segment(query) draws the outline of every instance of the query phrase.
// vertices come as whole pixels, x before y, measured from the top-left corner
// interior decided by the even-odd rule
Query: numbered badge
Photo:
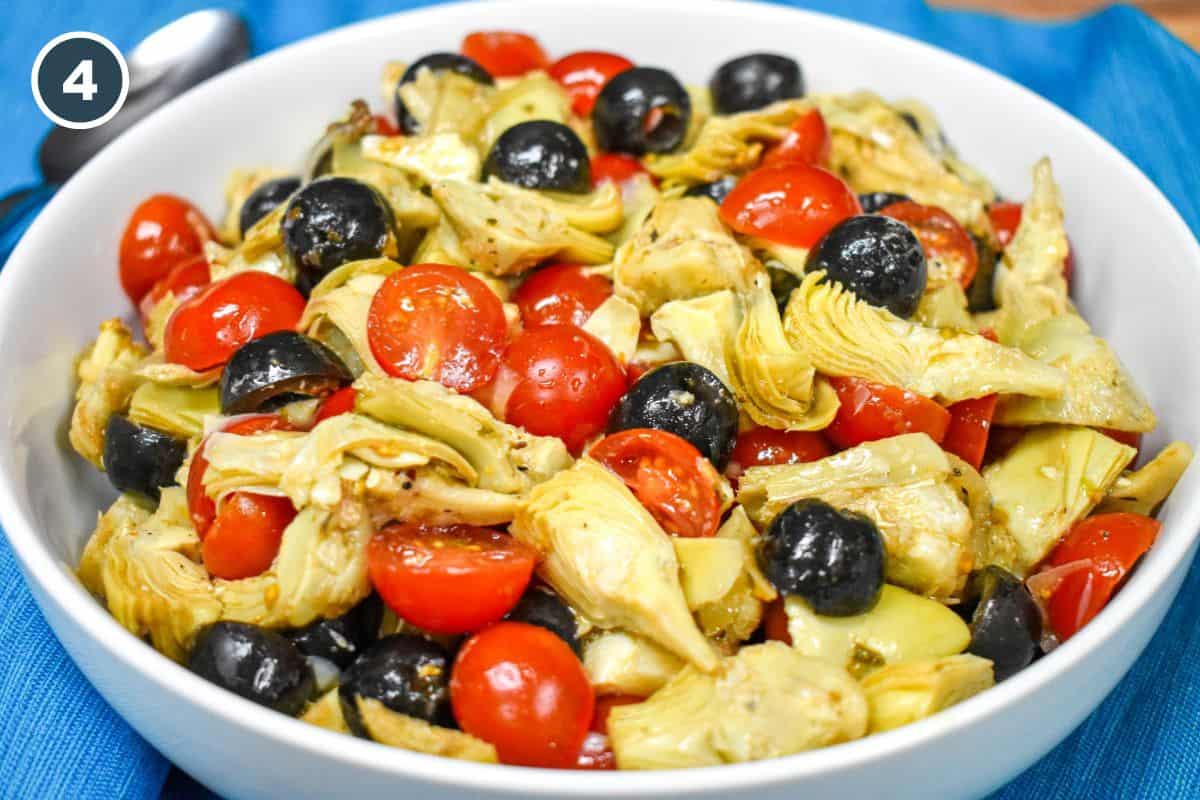
[[[57,125],[80,130],[99,126],[111,119],[121,108],[128,92],[129,76],[127,64],[118,49],[107,39],[95,33],[78,31],[57,36],[44,46],[34,62],[31,79],[34,98],[42,112]]]

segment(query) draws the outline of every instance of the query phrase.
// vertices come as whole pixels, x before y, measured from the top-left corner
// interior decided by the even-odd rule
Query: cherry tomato
[[[813,461],[832,455],[833,451],[828,442],[821,433],[808,431],[785,431],[764,427],[758,427],[739,433],[725,473],[735,478],[749,467],[791,464]]]
[[[179,303],[193,296],[211,282],[211,272],[207,261],[203,255],[197,255],[181,262],[174,267],[161,279],[153,287],[139,302],[139,311],[143,321],[147,320],[157,305],[170,293]]]
[[[763,623],[764,635],[768,640],[781,642],[790,646],[793,644],[788,626],[789,622],[784,605],[784,599],[780,597],[766,605],[764,610]]]
[[[798,117],[791,125],[788,132],[782,140],[768,148],[764,153],[761,166],[773,166],[794,163],[799,163],[822,166],[828,163],[831,149],[831,139],[829,130],[821,112],[815,108]]]
[[[642,162],[635,157],[624,154],[600,152],[591,158],[591,174],[593,187],[597,187],[606,181],[611,181],[621,184],[638,174],[648,174]],[[652,179],[657,186],[657,180],[652,175]]]
[[[137,304],[152,287],[174,267],[186,259],[202,254],[204,243],[216,238],[215,232],[203,213],[182,198],[167,194],[158,194],[148,198],[135,209],[123,233],[119,250],[119,270],[122,287],[133,303]]]
[[[633,62],[621,56],[611,53],[599,51],[581,51],[564,56],[552,64],[549,69],[550,76],[565,88],[571,99],[573,112],[581,116],[590,115],[597,96],[609,80],[616,75],[634,66]]]
[[[824,433],[837,447],[845,449],[867,442],[907,433],[924,432],[940,444],[943,440],[950,422],[950,413],[934,401],[916,393],[896,387],[883,385],[852,377],[835,377],[829,379],[839,398],[841,404],[834,420]]]
[[[356,399],[356,390],[351,386],[346,386],[328,395],[322,402],[314,419],[314,426],[324,420],[344,414],[353,412]]]
[[[758,236],[777,243],[798,247],[810,248],[828,231],[843,220],[862,212],[857,197],[841,179],[826,170],[806,164],[791,164],[761,167],[747,174],[729,193],[721,205],[720,214],[725,223],[739,233]]]
[[[494,745],[502,763],[525,766],[569,768],[576,765],[592,717],[594,701],[592,688],[580,661],[564,641],[544,628],[517,622],[501,622],[473,636],[459,651],[451,674],[450,687],[453,713],[462,730]]]
[[[1051,553],[1047,563],[1057,566],[1085,559],[1092,561],[1092,566],[1065,576],[1049,598],[1048,610],[1051,627],[1062,641],[1068,639],[1101,611],[1130,570],[1153,543],[1161,529],[1161,523],[1149,517],[1131,513],[1109,513],[1094,516],[1077,523]]]
[[[595,697],[594,710],[590,724],[589,730],[593,732],[608,735],[607,725],[609,714],[613,708],[620,706],[643,702],[645,698],[640,696],[624,694],[615,694]]]
[[[375,534],[368,547],[368,570],[372,583],[385,603],[400,617],[418,627],[434,633],[458,634],[477,630],[500,619],[517,603],[529,582],[536,558],[533,550],[505,533],[469,525],[432,526],[413,523],[392,523]]]
[[[545,69],[549,64],[549,59],[536,39],[526,34],[506,31],[485,31],[468,34],[462,42],[461,53],[476,62],[494,77],[519,76],[536,69]]]
[[[578,453],[587,440],[605,428],[611,410],[627,387],[624,371],[603,342],[580,329],[570,325],[545,325],[525,330],[515,338],[504,355],[504,365],[515,374],[516,380],[505,406],[505,420],[534,434],[560,437],[572,452]]]
[[[582,266],[571,264],[553,264],[536,271],[527,278],[516,291],[513,300],[520,309],[522,322],[526,328],[555,324],[584,325],[593,311],[612,295],[612,283],[602,276],[587,274]]]
[[[943,449],[958,456],[978,470],[981,466],[987,448],[990,429],[997,402],[997,395],[993,394],[984,397],[960,401],[948,407],[950,419],[942,444]]]
[[[192,458],[188,473],[186,490],[189,513],[195,529],[200,539],[204,539],[216,515],[215,502],[204,492],[203,477],[208,465],[205,455],[206,438],[198,447]],[[222,432],[245,436],[268,431],[291,431],[296,429],[282,417],[276,414],[256,414],[236,418],[228,422],[221,428]]]
[[[937,260],[947,267],[963,288],[969,286],[978,268],[978,255],[974,242],[964,228],[948,213],[939,207],[922,205],[911,201],[902,201],[885,206],[879,213],[905,223],[913,232],[921,244],[928,259]]]
[[[196,371],[204,371],[224,364],[243,344],[272,332],[295,329],[305,308],[305,299],[292,285],[277,277],[260,271],[245,271],[209,285],[179,305],[168,320],[164,333],[164,351],[167,362],[180,364]]]
[[[1002,248],[1007,246],[1012,239],[1020,223],[1022,215],[1022,205],[1014,202],[1001,201],[991,204],[987,209],[990,220],[999,242]],[[1069,285],[1072,279],[1074,270],[1074,261],[1073,250],[1068,239],[1068,251],[1063,266],[1063,276]]]
[[[237,580],[259,575],[270,567],[276,556],[285,530],[298,513],[288,498],[240,492],[234,492],[224,499],[212,524],[202,542],[202,555],[205,567],[213,577],[229,580]]]
[[[392,137],[400,135],[401,131],[393,121],[387,116],[383,114],[375,114],[373,117],[375,124],[375,132],[379,135],[388,137]]]
[[[669,534],[684,537],[706,537],[715,535],[719,527],[721,512],[717,484],[719,477],[710,462],[689,442],[671,433],[654,429],[634,428],[610,435],[594,445],[588,454],[623,480],[640,502]]]
[[[374,356],[389,374],[409,380],[430,379],[461,392],[468,392],[485,384],[494,377],[507,336],[507,325],[501,301],[484,282],[458,267],[438,264],[420,264],[391,273],[381,286],[370,305],[367,322],[368,340]]]
[[[584,740],[574,768],[580,770],[613,770],[617,768],[615,756],[608,736],[590,730]]]

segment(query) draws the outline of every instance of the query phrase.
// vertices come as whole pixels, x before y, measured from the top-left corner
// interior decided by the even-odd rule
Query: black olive
[[[600,149],[639,155],[672,151],[683,142],[691,117],[691,100],[686,90],[672,74],[664,70],[650,67],[634,67],[617,74],[603,88],[597,98],[592,113],[595,136]]]
[[[345,177],[328,177],[313,181],[303,188],[292,198],[283,216],[282,227],[284,242],[300,270],[314,283],[331,270],[349,261],[380,257],[394,225],[392,211],[380,195],[367,184]]]
[[[996,270],[1002,255],[987,239],[968,232],[976,246],[978,268],[966,292],[968,303],[968,310],[974,313],[994,310],[996,306],[994,294],[994,282]]]
[[[339,689],[340,702],[345,719],[352,732],[363,738],[369,738],[358,711],[357,698],[375,699],[391,710],[439,725],[453,725],[449,699],[449,681],[452,659],[445,649],[436,643],[414,635],[398,634],[382,638],[344,672]]]
[[[873,215],[859,215],[841,222],[822,237],[809,253],[806,263],[806,271],[825,270],[828,278],[838,282],[867,302],[887,309],[906,319],[915,311],[926,285],[927,271],[926,259],[920,242],[906,225],[888,217]]]
[[[851,616],[869,611],[877,603],[884,582],[885,550],[882,536],[872,521],[860,515],[839,511],[819,500],[807,499],[792,504],[773,520],[760,547],[759,558],[763,571],[781,594],[800,596],[810,604],[816,613],[831,616]]]
[[[885,207],[894,203],[908,201],[912,199],[908,196],[903,194],[890,192],[874,192],[858,195],[858,199],[863,212],[867,214],[873,214],[878,212]]]
[[[407,68],[398,83],[397,87],[415,80],[420,70],[427,69],[436,73],[448,71],[462,75],[480,84],[493,85],[494,80],[490,73],[474,60],[461,54],[450,52],[435,52],[419,59]],[[397,91],[395,95],[397,118],[400,128],[405,134],[419,134],[420,124],[408,110]]]
[[[1002,681],[1027,667],[1039,653],[1042,630],[1041,614],[1031,594],[1022,581],[1000,567],[992,565],[977,572],[971,578],[968,594],[971,598],[977,598],[970,618],[971,640],[966,651],[993,661],[995,681]]]
[[[800,278],[789,270],[772,267],[768,267],[767,270],[771,285],[771,290],[776,302],[780,315],[783,315],[792,293],[800,284]]]
[[[302,628],[290,632],[286,634],[305,655],[323,658],[344,669],[377,640],[383,611],[382,603],[377,595],[372,594],[340,617],[329,619],[319,619]]]
[[[919,121],[913,113],[906,111],[900,111],[899,115],[902,119],[912,130],[922,136],[923,134]]]
[[[257,187],[244,201],[239,214],[239,226],[243,236],[253,225],[272,211],[300,188],[301,180],[295,176],[280,178],[268,181]]]
[[[250,341],[236,351],[223,370],[220,382],[220,401],[222,413],[229,415],[247,413],[259,410],[269,401],[284,396],[286,401],[295,400],[294,395],[318,396],[337,389],[353,380],[353,376],[338,356],[322,343],[297,332],[288,330],[275,332]]]
[[[707,197],[720,205],[731,190],[739,181],[735,176],[725,176],[714,181],[690,187],[683,195],[688,196]]]
[[[738,426],[738,414],[736,402],[731,392],[716,375],[701,365],[689,362],[675,362],[658,367],[646,373],[621,397],[610,414],[608,429],[609,433],[636,428],[652,428],[670,432],[688,441],[719,468],[723,468],[735,443]]]
[[[525,593],[515,607],[506,615],[506,619],[543,627],[560,637],[579,655],[581,651],[576,618],[574,614],[552,590],[540,586],[531,586]]]
[[[777,101],[800,97],[804,94],[804,82],[800,65],[794,60],[784,56],[765,53],[754,53],[731,60],[720,66],[711,79],[710,86],[714,108],[718,114],[729,114],[761,108]]]
[[[135,493],[156,501],[160,496],[161,487],[176,485],[175,475],[187,455],[187,442],[157,429],[132,423],[126,416],[113,415],[106,424],[103,457],[103,466],[112,485],[120,491]]]
[[[575,193],[587,193],[591,187],[590,161],[586,147],[574,131],[561,123],[545,120],[533,120],[516,124],[503,132],[492,147],[483,165],[483,179],[493,175],[506,182],[530,189],[541,189]]]
[[[203,630],[198,636],[188,661],[189,668],[202,677],[247,699],[291,716],[300,712],[313,694],[314,677],[305,657],[290,640],[278,633],[253,625],[234,622],[218,622]]]

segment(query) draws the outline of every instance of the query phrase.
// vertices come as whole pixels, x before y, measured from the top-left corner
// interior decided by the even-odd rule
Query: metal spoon
[[[61,184],[106,145],[153,110],[199,83],[245,60],[249,54],[249,37],[244,23],[238,14],[224,10],[208,9],[188,14],[151,33],[130,51],[127,57],[130,85],[125,105],[108,123],[86,131],[55,127],[44,137],[37,158],[43,179],[42,185],[19,188],[0,199],[0,265],[4,262],[28,225]]]

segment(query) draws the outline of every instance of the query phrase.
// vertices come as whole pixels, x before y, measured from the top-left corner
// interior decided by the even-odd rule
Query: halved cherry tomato
[[[1022,215],[1022,205],[1018,203],[1005,201],[999,201],[990,205],[987,210],[992,225],[999,243],[1002,248],[1007,246],[1012,239],[1020,223]],[[1068,239],[1068,251],[1063,266],[1063,276],[1069,285],[1072,279],[1074,270],[1074,261],[1073,250]]]
[[[552,64],[548,71],[551,77],[564,87],[571,99],[573,112],[581,116],[590,115],[597,96],[609,80],[616,75],[634,66],[633,62],[619,55],[600,51],[581,51],[564,56]]]
[[[813,461],[832,455],[833,451],[828,442],[821,433],[808,431],[785,431],[764,427],[756,427],[739,434],[726,469],[726,475],[734,479],[749,467],[791,464]]]
[[[268,569],[278,554],[284,531],[298,513],[289,498],[240,492],[234,492],[225,498],[202,543],[202,555],[205,567],[212,576],[230,581],[256,576]]]
[[[382,136],[392,137],[400,135],[401,131],[389,117],[383,114],[375,114],[373,117],[375,124],[375,133]]]
[[[328,395],[322,402],[314,419],[314,426],[324,420],[344,414],[353,412],[356,399],[356,391],[353,386],[346,386]]]
[[[635,157],[624,154],[600,152],[591,158],[591,177],[593,187],[597,187],[605,181],[611,181],[621,184],[638,174],[648,174],[642,162]],[[652,179],[657,185],[657,180],[652,175]]]
[[[761,162],[762,166],[770,166],[794,163],[801,163],[824,167],[828,163],[831,147],[831,137],[827,124],[819,110],[812,109],[795,119],[782,140],[766,149]]]
[[[197,293],[211,281],[211,270],[204,255],[197,255],[181,262],[174,267],[161,279],[153,287],[139,302],[139,311],[143,321],[147,320],[155,308],[169,293],[179,302],[183,302]]]
[[[554,324],[584,325],[593,311],[612,295],[612,282],[602,276],[586,273],[584,266],[573,264],[553,264],[537,270],[528,277],[517,290],[513,298],[521,313],[522,322],[526,328]]]
[[[885,206],[879,213],[905,223],[913,232],[921,244],[928,259],[941,262],[952,274],[963,288],[969,286],[978,269],[978,255],[974,242],[964,228],[947,212],[939,207],[922,205],[912,201],[902,201]]]
[[[439,264],[419,264],[391,273],[380,287],[370,305],[367,322],[368,341],[375,357],[389,374],[409,380],[430,379],[461,392],[468,392],[485,384],[494,377],[507,336],[507,326],[501,301],[484,282],[458,267]]]
[[[759,168],[747,174],[729,193],[721,205],[720,214],[725,223],[739,233],[758,236],[773,242],[798,247],[811,247],[827,232],[844,219],[862,213],[856,194],[840,178],[825,170],[811,165],[794,163]]]
[[[838,447],[844,449],[863,443],[907,433],[924,432],[940,444],[944,439],[950,422],[950,413],[934,401],[914,392],[851,377],[834,377],[829,379],[839,398],[841,404],[834,420],[823,432]]]
[[[133,212],[122,236],[119,252],[119,270],[122,287],[135,305],[174,267],[186,259],[202,254],[204,243],[217,238],[212,226],[201,212],[186,200],[169,194],[158,194],[147,198]]]
[[[1061,641],[1068,639],[1101,611],[1131,569],[1154,542],[1161,528],[1161,523],[1151,518],[1137,514],[1121,512],[1097,515],[1079,522],[1053,550],[1047,561],[1053,567],[1085,559],[1092,561],[1092,566],[1065,576],[1049,598],[1048,610],[1051,626]]]
[[[433,633],[456,634],[478,630],[500,619],[517,603],[529,582],[536,559],[535,551],[505,533],[469,525],[434,526],[412,523],[392,523],[374,534],[368,548],[368,570],[372,583],[385,603],[400,617],[418,627]]]
[[[581,770],[613,770],[617,769],[615,755],[608,736],[602,733],[589,731],[584,740],[576,763],[573,768]]]
[[[205,453],[207,437],[198,447],[192,458],[188,473],[186,491],[189,514],[199,538],[204,540],[216,515],[215,502],[204,492],[203,479],[208,463]],[[234,418],[222,427],[222,432],[246,436],[269,431],[291,431],[296,429],[286,420],[278,414],[257,414]]]
[[[981,466],[987,447],[990,429],[997,402],[997,395],[993,394],[984,397],[960,401],[949,406],[950,421],[942,443],[943,449],[958,456],[978,470]]]
[[[612,408],[627,388],[624,371],[607,347],[598,339],[573,325],[545,325],[525,330],[514,339],[503,357],[505,367],[517,377],[505,406],[504,420],[535,434],[560,437],[573,453],[578,453],[587,440],[604,429]]]
[[[588,729],[593,732],[608,735],[607,723],[609,714],[613,708],[620,706],[643,702],[645,698],[640,696],[624,694],[614,694],[608,695],[596,696],[593,715]]]
[[[763,625],[765,638],[772,641],[778,641],[791,646],[793,642],[789,631],[789,620],[785,611],[784,598],[780,597],[766,605],[764,610]]]
[[[464,38],[461,48],[462,54],[474,60],[494,77],[519,76],[536,69],[545,69],[549,64],[549,59],[536,39],[526,34],[506,31],[486,31],[470,33]]]
[[[620,477],[668,534],[684,537],[707,537],[715,535],[719,527],[721,512],[717,484],[719,477],[712,465],[693,445],[676,435],[655,429],[635,428],[613,434],[596,443],[588,454]]]
[[[305,308],[305,298],[290,284],[278,277],[259,271],[245,271],[209,285],[179,305],[168,320],[164,333],[165,358],[169,362],[183,365],[195,371],[203,371],[222,365],[245,343],[273,332],[295,329]]]
[[[593,712],[594,696],[590,682],[578,658],[564,640],[542,627],[514,622],[501,622],[473,636],[460,649],[451,673],[450,688],[453,713],[462,730],[494,745],[502,763],[526,766],[568,768],[576,765]]]

